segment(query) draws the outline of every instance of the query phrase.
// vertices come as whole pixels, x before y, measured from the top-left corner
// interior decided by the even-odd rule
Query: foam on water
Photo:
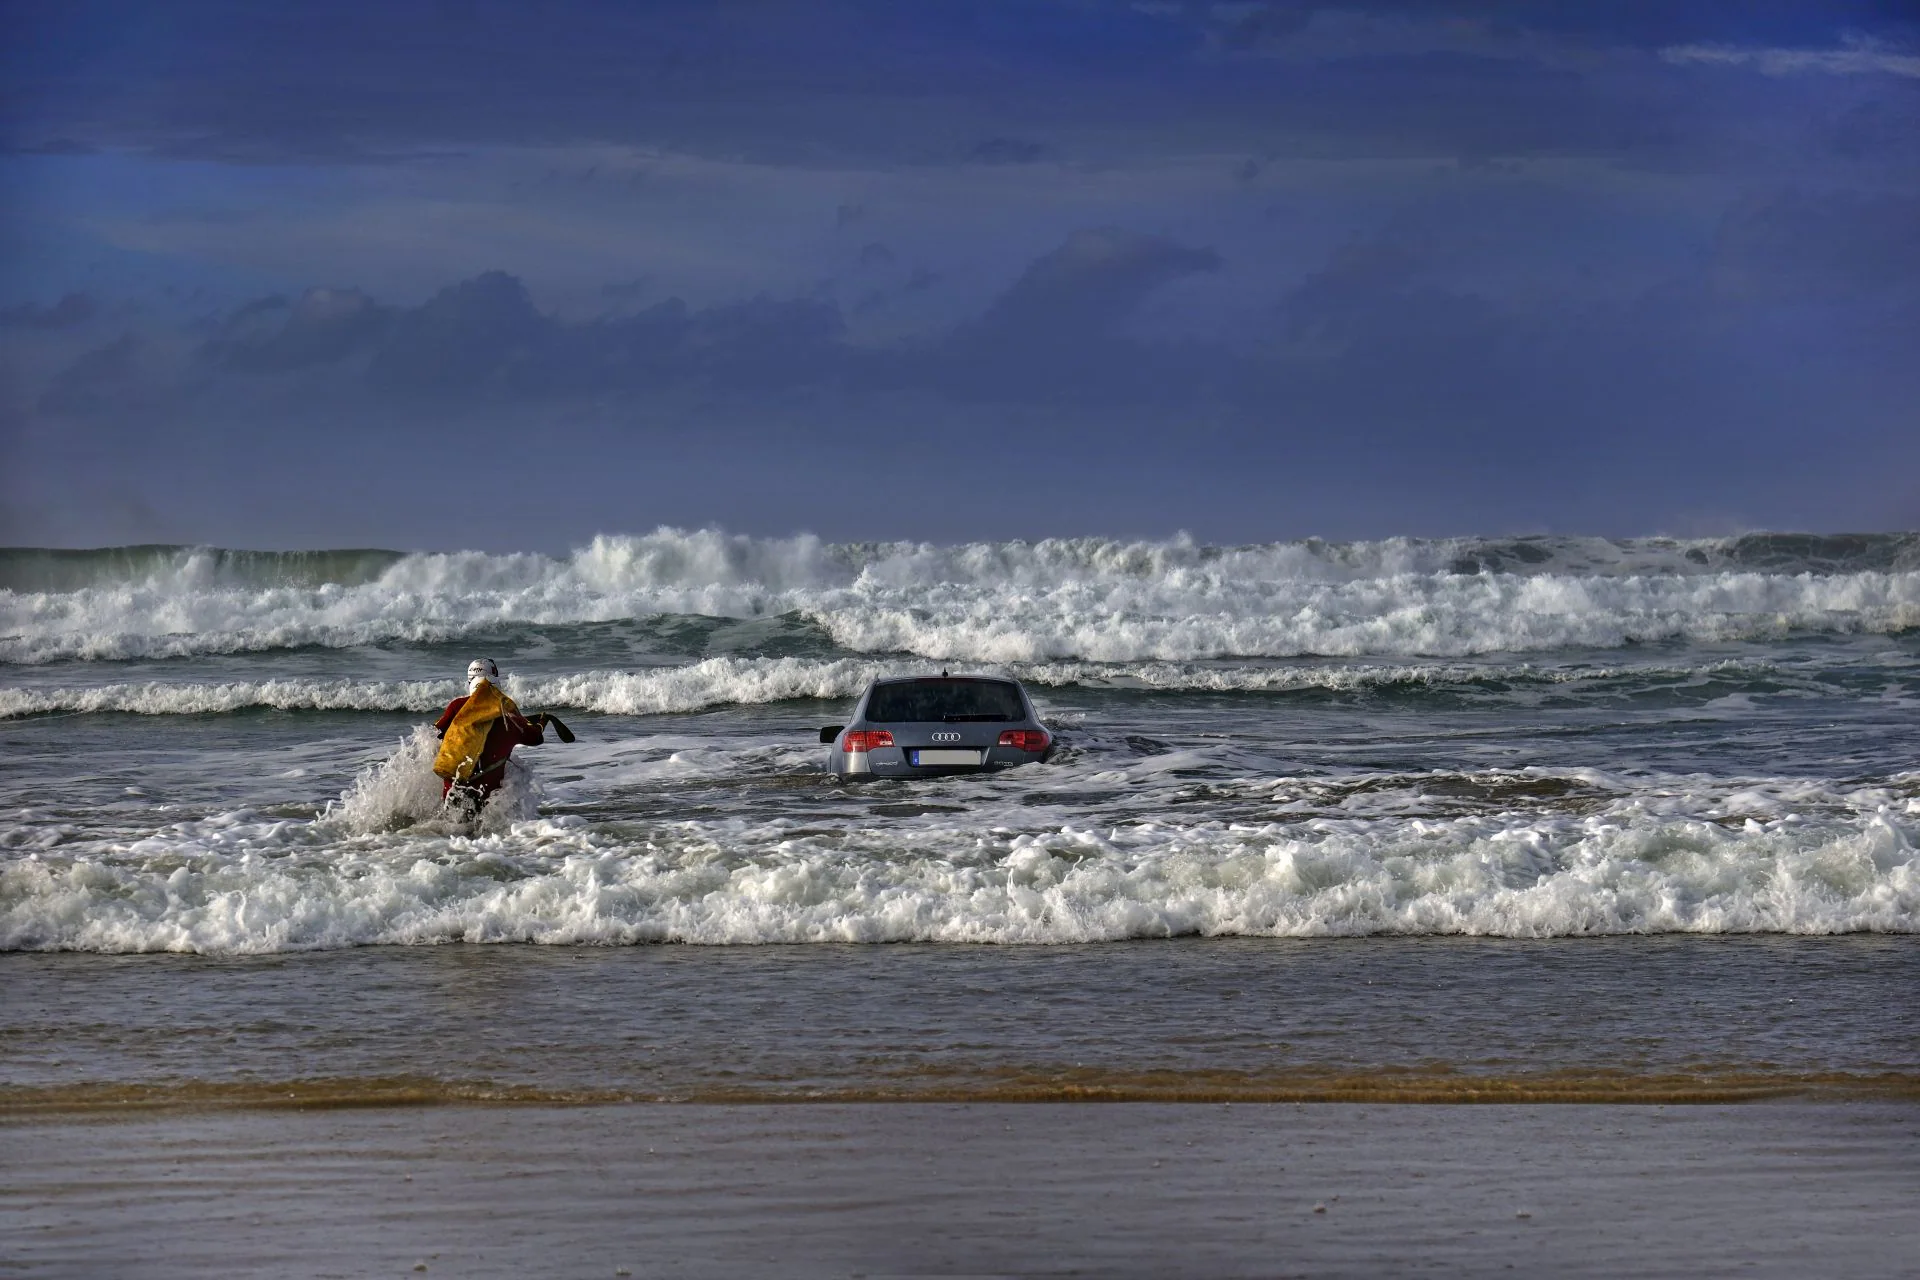
[[[1703,681],[1767,681],[1774,688],[1790,677],[1775,663],[1722,660],[1691,665],[1668,663],[1556,668],[1525,663],[1224,665],[1161,662],[1131,663],[1058,662],[993,664],[985,669],[1013,676],[1034,687],[1107,688],[1219,693],[1283,693],[1312,690],[1471,689],[1487,685],[1597,688]],[[508,692],[528,708],[581,710],[621,716],[689,712],[725,705],[759,705],[799,699],[852,699],[877,675],[937,674],[940,665],[926,660],[896,660],[715,657],[675,667],[586,671],[554,676],[508,676]],[[124,713],[144,715],[202,715],[253,709],[435,713],[465,689],[456,681],[359,681],[288,678],[262,681],[147,681],[78,686],[0,688],[0,719],[60,713]]]
[[[1920,553],[1911,534],[1842,539],[1783,538],[1706,541],[1562,539],[1303,542],[1220,549],[1181,539],[1153,542],[1071,539],[942,547],[923,544],[827,544],[811,538],[771,540],[665,529],[642,537],[601,537],[565,559],[534,555],[325,553],[352,559],[335,581],[306,561],[299,572],[273,572],[224,552],[180,551],[65,579],[14,573],[0,593],[0,660],[17,663],[158,657],[387,642],[434,643],[508,625],[562,626],[674,614],[742,618],[794,613],[812,618],[845,650],[972,662],[1177,662],[1228,656],[1459,656],[1671,640],[1765,640],[1799,632],[1886,633],[1920,626]]]
[[[1911,776],[1866,788],[1790,779],[1632,781],[1584,772],[1470,778],[1490,799],[1454,816],[1408,816],[1424,780],[1247,778],[1212,789],[1266,798],[1272,817],[1255,821],[1182,817],[1173,801],[1199,757],[1183,751],[1119,766],[1099,757],[1028,769],[1018,794],[972,779],[919,795],[926,813],[720,817],[597,825],[574,813],[537,819],[529,797],[501,809],[475,833],[441,819],[424,730],[356,781],[342,801],[314,820],[277,819],[243,811],[166,824],[137,839],[23,843],[14,836],[47,831],[44,815],[12,814],[0,834],[18,854],[0,867],[0,948],[249,953],[386,943],[479,942],[724,944],[910,941],[1048,943],[1173,936],[1443,934],[1533,937],[1629,933],[1920,933],[1920,807]],[[1126,807],[1094,817],[1078,801],[1091,790],[1118,791]],[[715,755],[704,771],[722,776],[741,764]]]
[[[446,806],[441,781],[431,770],[441,742],[430,726],[418,726],[389,757],[361,772],[336,804],[330,805],[322,818],[358,835],[409,829],[461,835],[504,831],[514,822],[537,818],[542,792],[534,774],[523,762],[509,758],[500,790],[477,816]]]
[[[16,663],[0,699],[8,734],[25,743],[0,810],[0,948],[244,952],[449,941],[768,943],[828,940],[1035,943],[1188,935],[1920,932],[1920,793],[1907,705],[1916,692],[1913,639],[1836,642],[1920,626],[1920,539],[1761,539],[1700,542],[1533,539],[1204,547],[1189,541],[843,545],[669,531],[599,540],[568,557],[319,552],[304,559],[168,548],[28,556],[0,551],[0,662]],[[989,778],[922,780],[891,790],[834,786],[796,713],[625,720],[810,699],[851,700],[873,675],[947,666],[1012,673],[1037,690],[1061,743],[1052,760]],[[189,719],[256,708],[428,715],[462,690],[449,676],[472,654],[407,646],[478,636],[509,666],[509,691],[526,707],[598,712],[575,743],[535,754],[478,822],[443,812],[425,730],[393,744],[390,729],[354,717]],[[88,668],[87,659],[166,659],[147,667]],[[1249,695],[1319,690],[1284,705]]]

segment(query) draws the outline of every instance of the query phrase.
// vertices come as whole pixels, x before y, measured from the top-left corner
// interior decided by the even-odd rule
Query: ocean
[[[1714,1095],[1807,1081],[1914,1080],[1920,984],[1920,535],[1756,535],[1724,540],[1477,539],[1226,547],[1088,539],[970,545],[836,544],[667,531],[597,540],[568,556],[237,551],[166,547],[0,552],[1,940],[12,973],[71,995],[72,1011],[30,1031],[65,1048],[11,1053],[8,1089],[115,1091],[322,1078],[346,1088],[579,1096],[864,1095],[1286,1096],[1393,1089],[1448,1095],[1497,1075],[1506,1087]],[[847,785],[824,773],[818,738],[876,674],[945,670],[1011,673],[1026,684],[1060,744],[1049,762],[985,777]],[[561,971],[587,982],[583,1026],[618,1008],[702,1037],[681,1059],[570,1049],[560,1065],[523,1046],[480,1056],[404,1048],[447,981],[549,983]],[[454,695],[472,656],[497,658],[522,706],[566,713],[579,741],[526,750],[478,830],[442,815],[425,724]],[[215,1061],[170,1043],[181,1019],[220,1023],[293,978],[337,1054],[287,1032]],[[114,998],[155,1000],[166,1020],[115,1019],[83,1069],[67,1060],[90,1008]],[[879,1037],[773,1034],[756,1004],[771,999],[817,1028],[866,1019],[891,1027]],[[546,956],[504,943],[559,947],[699,944],[699,952]],[[56,955],[158,952],[224,962],[102,966]],[[353,950],[335,962],[247,967],[241,959]],[[385,982],[425,990],[374,1010],[361,994]],[[766,1050],[763,1067],[740,1070],[741,1044]]]
[[[47,1274],[1053,1274],[1475,1273],[1498,1263],[1565,1274],[1800,1274],[1841,1261],[1856,1275],[1898,1274],[1913,1257],[1920,1035],[1920,535],[1462,539],[1208,547],[1190,540],[843,544],[666,530],[600,538],[569,554],[282,553],[175,547],[0,551],[0,1138],[0,1265]],[[818,739],[877,674],[949,671],[1018,677],[1058,739],[1050,760],[988,776],[852,784],[830,777]],[[477,657],[496,658],[522,708],[562,713],[578,740],[519,750],[506,788],[476,826],[441,812],[429,724]]]

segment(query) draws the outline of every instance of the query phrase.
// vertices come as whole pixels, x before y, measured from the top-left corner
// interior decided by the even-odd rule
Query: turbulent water
[[[1723,540],[1477,539],[1214,546],[1084,539],[949,546],[769,540],[667,530],[598,540],[568,556],[235,551],[162,547],[0,553],[0,949],[273,953],[393,942],[1087,942],[1184,936],[1920,933],[1920,535],[1759,535]],[[993,777],[842,786],[823,772],[816,728],[839,721],[872,675],[947,670],[1007,672],[1025,682],[1061,744],[1051,761]],[[566,714],[579,742],[522,750],[509,793],[474,831],[441,815],[424,723],[455,695],[470,657],[498,658],[521,705]]]

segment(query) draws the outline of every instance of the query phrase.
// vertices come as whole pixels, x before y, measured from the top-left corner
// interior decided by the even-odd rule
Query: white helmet
[[[470,693],[481,683],[486,682],[500,683],[500,673],[496,663],[493,659],[480,658],[472,661],[467,669]]]

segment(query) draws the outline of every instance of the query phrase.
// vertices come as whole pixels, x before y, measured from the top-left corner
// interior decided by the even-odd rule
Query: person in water
[[[475,659],[468,667],[469,693],[450,702],[434,726],[442,741],[433,770],[443,781],[443,796],[450,802],[457,798],[476,809],[485,804],[504,782],[507,762],[515,746],[541,746],[549,716],[522,716],[515,702],[503,692],[497,663],[489,659]]]

